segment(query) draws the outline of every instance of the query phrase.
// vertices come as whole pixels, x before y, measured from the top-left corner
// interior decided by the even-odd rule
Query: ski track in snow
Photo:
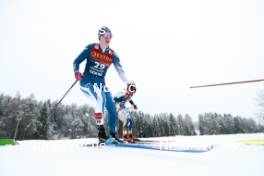
[[[190,136],[192,137],[181,136],[162,138],[158,138],[167,141],[173,141],[173,146],[190,147],[201,147],[211,145],[217,145],[216,149],[203,153],[192,153],[170,152],[136,149],[107,147],[109,148],[94,148],[80,147],[81,144],[93,143],[98,140],[94,139],[59,140],[49,141],[37,140],[19,141],[19,145],[13,146],[8,146],[0,147],[0,176],[77,176],[81,176],[98,175],[102,176],[117,175],[124,175],[128,176],[141,175],[161,176],[167,174],[173,175],[196,176],[207,176],[211,175],[218,176],[228,175],[249,176],[262,176],[264,163],[264,146],[248,145],[238,142],[239,140],[248,139],[264,139],[264,133],[258,134],[219,135],[213,136]]]

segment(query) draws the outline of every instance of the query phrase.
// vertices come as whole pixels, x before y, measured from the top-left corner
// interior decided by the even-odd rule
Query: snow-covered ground
[[[168,175],[197,176],[221,176],[225,175],[250,176],[264,176],[264,145],[249,145],[239,142],[239,140],[256,139],[264,139],[264,133],[260,134],[219,135],[215,136],[195,136],[191,137],[181,136],[162,138],[162,140],[169,141],[173,141],[173,146],[190,147],[201,147],[211,145],[217,145],[217,147],[210,151],[205,153],[187,153],[146,150],[140,149],[116,148],[90,148],[80,147],[81,144],[92,143],[98,141],[95,139],[62,140],[56,141],[41,141],[43,140],[18,141],[20,145],[12,146],[6,146],[0,147],[0,176],[83,176],[96,175],[100,176],[119,175],[143,175],[152,176],[156,175],[163,176]]]

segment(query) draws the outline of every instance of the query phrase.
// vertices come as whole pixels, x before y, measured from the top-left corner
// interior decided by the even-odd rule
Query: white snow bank
[[[211,145],[217,145],[217,147],[211,151],[206,153],[184,153],[144,150],[139,149],[117,148],[105,148],[104,149],[79,147],[83,144],[94,143],[98,139],[57,140],[53,141],[34,140],[24,141],[18,141],[20,145],[14,146],[8,146],[0,147],[0,176],[85,176],[96,175],[100,176],[123,175],[129,176],[142,175],[160,176],[164,175],[205,176],[226,176],[230,175],[247,176],[263,176],[264,150],[264,146],[246,145],[239,142],[239,140],[256,139],[264,139],[264,133],[260,134],[248,134],[228,135],[206,136],[194,136],[190,137],[182,136],[159,138],[159,140],[172,141],[169,145],[191,147],[199,147]]]

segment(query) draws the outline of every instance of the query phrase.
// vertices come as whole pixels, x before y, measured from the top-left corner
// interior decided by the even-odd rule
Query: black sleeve
[[[129,102],[131,105],[135,105],[135,104],[131,98],[129,101]]]

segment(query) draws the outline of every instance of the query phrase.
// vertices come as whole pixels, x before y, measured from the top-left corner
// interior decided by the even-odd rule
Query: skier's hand
[[[75,72],[75,78],[80,81],[81,79],[82,81],[83,77],[82,73],[78,72]]]
[[[133,107],[134,109],[138,109],[137,105],[134,104]]]

